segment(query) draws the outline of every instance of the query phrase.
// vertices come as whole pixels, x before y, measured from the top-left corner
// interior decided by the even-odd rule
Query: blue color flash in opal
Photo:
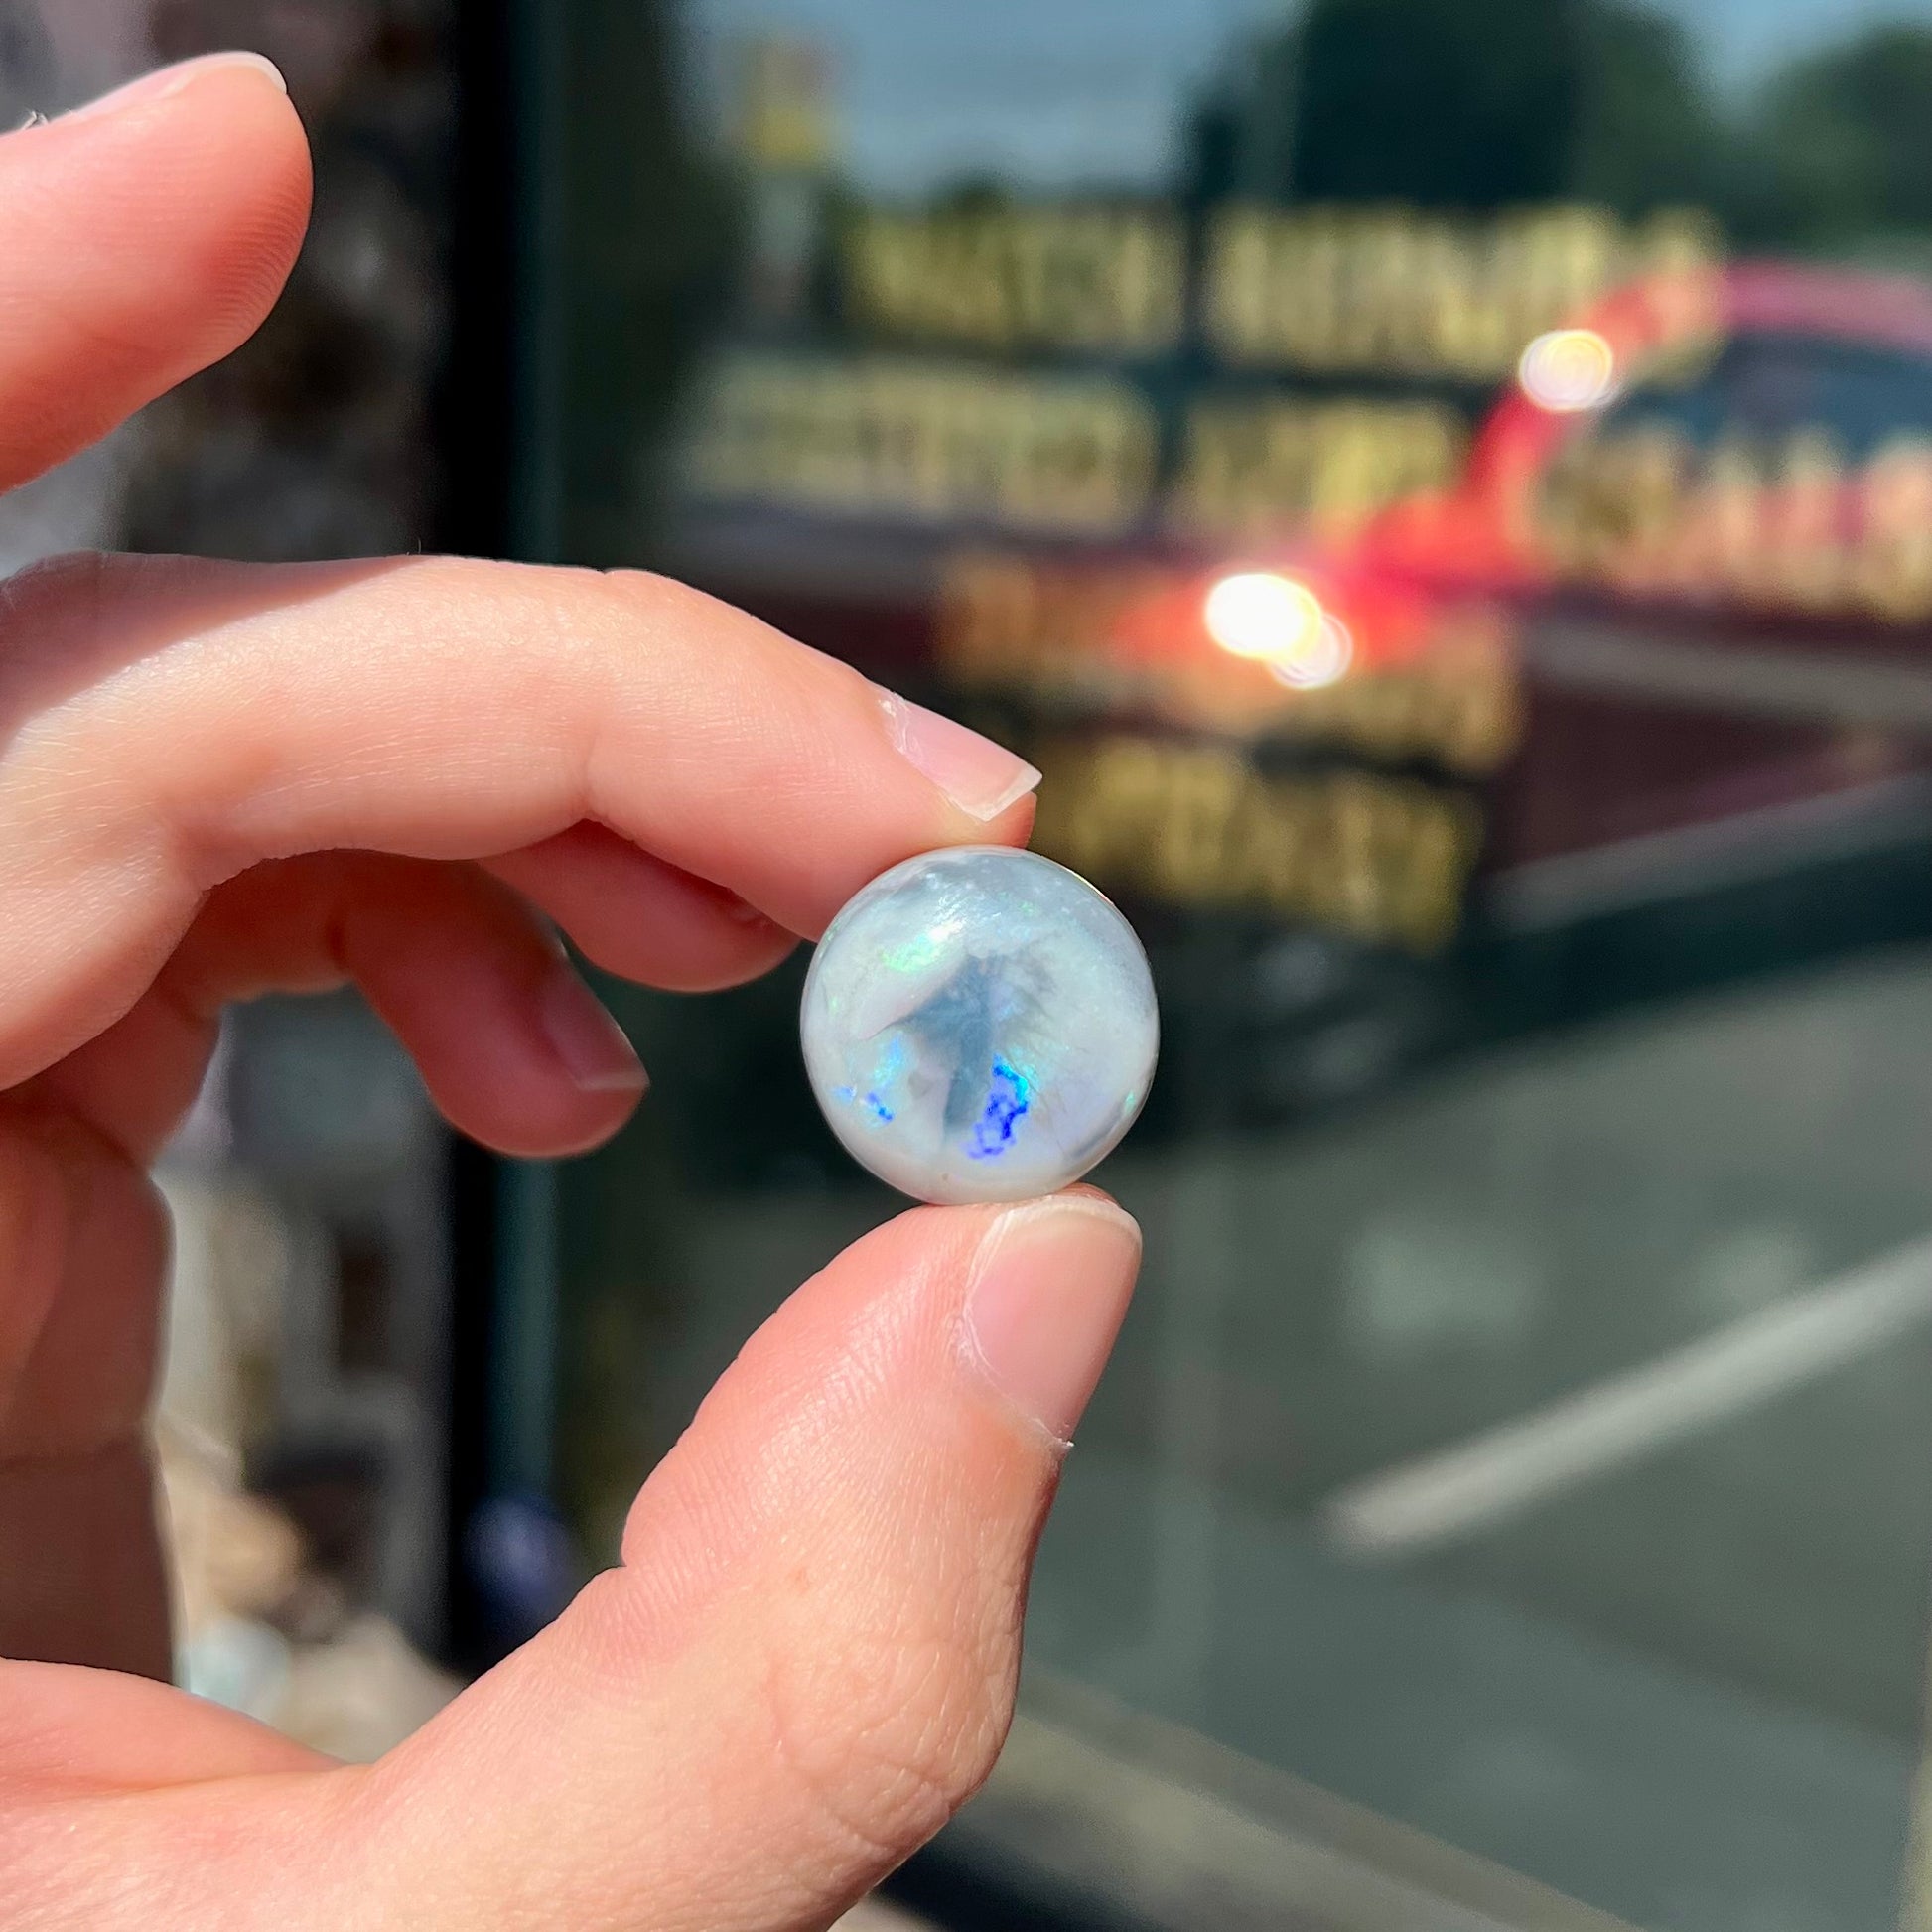
[[[969,1153],[976,1159],[997,1158],[1013,1143],[1016,1124],[1029,1110],[1027,1082],[1002,1060],[995,1060],[992,1069],[992,1086],[981,1118],[975,1127]]]
[[[893,1112],[882,1100],[877,1091],[868,1091],[864,1097],[863,1105],[882,1123],[890,1123],[894,1118]],[[856,1087],[849,1085],[834,1089],[833,1098],[839,1101],[849,1103],[859,1099]]]

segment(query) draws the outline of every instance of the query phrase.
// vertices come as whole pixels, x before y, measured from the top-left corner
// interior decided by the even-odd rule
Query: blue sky
[[[1244,31],[1286,15],[1283,0],[688,0],[692,20],[714,44],[761,27],[801,33],[823,41],[833,50],[848,159],[874,192],[912,192],[979,167],[1051,184],[1094,179],[1157,181],[1170,171],[1178,107]],[[1932,19],[1932,0],[1667,0],[1667,6],[1702,38],[1718,75],[1740,84],[1801,47],[1876,18]]]
[[[1804,45],[1849,32],[1866,21],[1905,19],[1932,22],[1932,6],[1912,4],[1912,0],[1677,0],[1665,8],[1705,38],[1717,69],[1727,77],[1747,77]]]

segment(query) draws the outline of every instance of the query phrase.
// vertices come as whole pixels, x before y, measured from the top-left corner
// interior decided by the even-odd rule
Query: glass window
[[[1921,6],[1618,0],[993,0],[965,11],[859,0],[571,0],[529,18],[524,544],[536,554],[671,569],[1020,746],[1046,771],[1036,843],[1115,894],[1154,956],[1169,1045],[1148,1113],[1101,1176],[1147,1225],[1146,1282],[1041,1551],[1021,1730],[990,1794],[943,1843],[947,1873],[1109,1923],[1645,1927],[1650,1932],[1881,1932],[1912,1910],[1932,1501],[1932,17]],[[613,992],[656,1079],[644,1116],[609,1153],[514,1187],[522,1274],[502,1469],[553,1493],[587,1561],[608,1557],[634,1484],[750,1330],[792,1285],[895,1204],[838,1153],[798,1069],[797,969],[703,1003]]]

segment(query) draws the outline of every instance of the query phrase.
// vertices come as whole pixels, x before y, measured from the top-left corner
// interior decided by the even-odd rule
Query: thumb
[[[752,1341],[633,1506],[621,1567],[595,1581],[563,1618],[372,1772],[356,1806],[369,1858],[350,1858],[361,1909],[389,1882],[421,1926],[632,1926],[710,1932],[818,1926],[922,1843],[985,1778],[1010,1723],[1028,1574],[1065,1447],[1123,1317],[1141,1253],[1136,1224],[1103,1195],[1082,1190],[1007,1209],[922,1209],[859,1242],[791,1299]]]

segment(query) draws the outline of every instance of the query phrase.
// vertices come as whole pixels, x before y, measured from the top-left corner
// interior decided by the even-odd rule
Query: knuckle
[[[622,637],[624,652],[634,660],[640,638],[655,648],[682,637],[719,639],[721,622],[730,621],[731,608],[707,593],[662,574],[632,568],[618,568],[575,574],[574,586],[607,612]]]
[[[754,653],[762,676],[793,681],[791,695],[807,702],[837,692],[849,697],[870,690],[865,678],[850,665],[783,632],[742,609],[697,588],[660,574],[634,569],[615,569],[597,578],[605,593],[634,621],[645,621],[661,632],[681,632],[704,639],[709,649],[724,648]]]

